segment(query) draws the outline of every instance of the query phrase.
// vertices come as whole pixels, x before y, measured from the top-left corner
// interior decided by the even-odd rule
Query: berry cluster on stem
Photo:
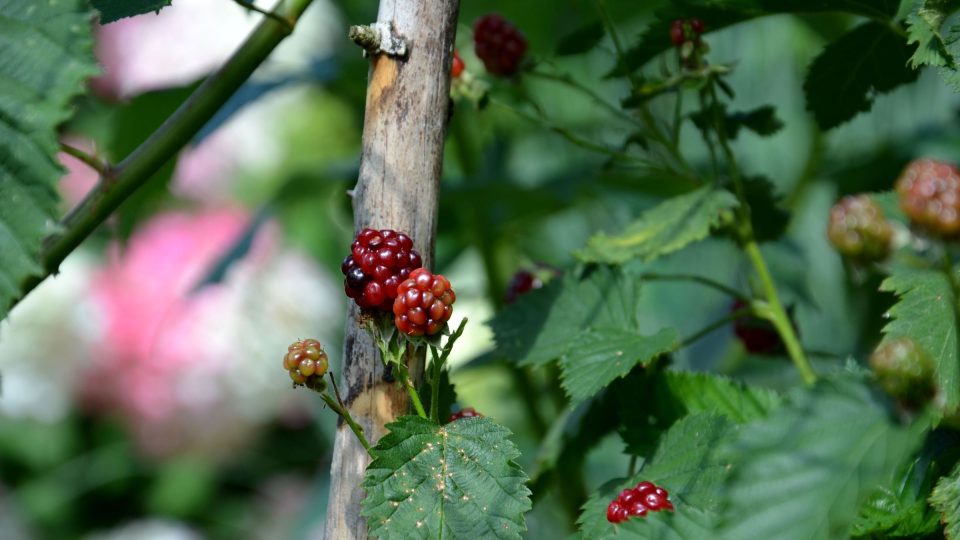
[[[669,493],[664,489],[648,481],[642,481],[634,487],[625,489],[613,500],[609,504],[607,508],[607,520],[611,523],[617,524],[625,522],[632,517],[645,517],[648,513],[666,510],[673,511],[675,507],[669,498]]]

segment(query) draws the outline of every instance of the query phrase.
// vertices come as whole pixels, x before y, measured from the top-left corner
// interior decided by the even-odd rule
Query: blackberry
[[[665,510],[673,511],[674,507],[666,490],[656,486],[652,482],[642,481],[633,488],[624,489],[607,507],[607,520],[612,523],[621,523],[632,517],[644,517],[647,513]]]
[[[388,229],[376,230],[367,228],[360,231],[351,247],[351,253],[345,257],[341,265],[341,270],[345,277],[344,288],[346,293],[359,307],[386,311],[390,311],[397,294],[398,285],[408,277],[412,271],[422,266],[421,256],[413,247],[412,241],[406,234]]]
[[[456,301],[456,296],[445,276],[431,274],[426,268],[419,268],[409,273],[409,278],[398,286],[396,299],[393,304],[396,327],[402,332],[410,336],[434,335],[441,330],[452,314],[452,304]]]
[[[881,387],[890,395],[895,398],[906,408],[916,408],[930,400],[937,393],[933,378],[933,363],[929,356],[915,341],[907,336],[884,340],[875,350],[870,357],[870,366],[874,371]]]
[[[960,172],[953,164],[929,159],[918,159],[908,164],[896,182],[896,190],[899,195],[901,207],[912,223],[931,234],[945,238],[956,239],[960,234]]]
[[[479,413],[473,408],[469,407],[460,410],[450,415],[447,422],[452,422],[463,418],[478,417],[482,417],[483,415]]]
[[[887,221],[881,208],[866,194],[846,196],[830,209],[827,235],[830,242],[839,253],[852,259],[864,262],[880,261],[886,258],[891,250],[893,231],[891,224]]]
[[[323,391],[325,387],[324,376],[328,369],[328,358],[318,340],[311,339],[297,341],[289,346],[283,360],[283,366],[288,372],[294,386],[304,386],[317,391]]]
[[[524,36],[514,25],[497,14],[489,14],[478,19],[474,25],[474,31],[475,53],[482,62],[489,73],[500,76],[512,76],[517,72],[528,45]]]
[[[785,347],[779,334],[770,322],[752,315],[748,315],[734,320],[733,325],[734,333],[738,339],[749,353],[757,355],[776,355],[784,352]],[[732,304],[731,313],[747,308],[748,304],[739,299]]]

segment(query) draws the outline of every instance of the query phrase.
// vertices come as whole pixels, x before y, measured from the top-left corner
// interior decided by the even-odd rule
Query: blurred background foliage
[[[280,363],[286,344],[303,337],[320,338],[338,369],[345,310],[338,267],[353,235],[349,196],[357,171],[368,64],[346,37],[346,26],[376,19],[376,1],[331,0],[316,2],[296,31],[192,143],[69,260],[60,276],[45,283],[0,324],[0,538],[320,538],[335,417],[305,390],[291,391]],[[491,100],[482,110],[466,99],[455,102],[446,149],[435,270],[448,276],[458,292],[456,316],[472,320],[454,356],[452,378],[462,407],[471,406],[510,428],[523,453],[521,465],[532,475],[536,505],[528,520],[528,538],[559,538],[568,534],[578,495],[566,496],[566,482],[550,476],[557,442],[578,426],[593,426],[598,438],[576,447],[587,491],[626,469],[622,440],[597,425],[596,409],[567,410],[552,371],[521,371],[497,357],[486,321],[503,306],[509,281],[516,272],[570,268],[573,254],[597,230],[614,232],[664,196],[690,187],[682,181],[574,144],[563,133],[625,152],[635,124],[568,85],[530,75],[511,81],[489,79]],[[889,189],[906,160],[922,155],[960,162],[957,96],[933,73],[924,71],[916,82],[877,97],[871,111],[826,133],[819,130],[805,106],[802,82],[812,60],[828,43],[862,20],[849,15],[768,16],[707,33],[711,63],[732,63],[733,111],[773,105],[785,127],[766,139],[745,130],[733,143],[743,170],[769,178],[791,218],[785,234],[763,247],[796,318],[804,348],[818,352],[816,362],[835,364],[850,354],[862,357],[876,342],[884,304],[869,276],[843,264],[824,239],[826,211],[840,194]],[[259,17],[227,0],[175,0],[172,7],[98,29],[98,55],[104,72],[63,131],[65,139],[115,162],[133,150],[242,39]],[[628,96],[629,84],[620,77],[605,77],[617,63],[609,35],[586,54],[556,56],[557,45],[566,35],[599,18],[593,1],[553,2],[464,1],[456,40],[469,74],[484,79],[482,65],[472,52],[471,21],[496,10],[523,30],[539,68],[569,75],[613,104]],[[683,283],[649,283],[643,288],[644,326],[676,328],[687,336],[729,312],[728,299],[714,291]],[[797,382],[773,360],[750,357],[724,327],[674,356],[677,366],[715,370],[779,389]],[[747,287],[745,264],[732,242],[714,238],[651,265],[654,270],[701,274],[742,289]],[[606,0],[620,36],[632,44],[666,1]],[[61,184],[66,208],[80,198],[96,176],[64,155],[69,172]],[[692,122],[681,131],[680,147],[694,167],[706,169],[709,159]],[[670,115],[672,103],[657,101],[653,112]],[[646,69],[656,74],[660,60],[655,58]]]

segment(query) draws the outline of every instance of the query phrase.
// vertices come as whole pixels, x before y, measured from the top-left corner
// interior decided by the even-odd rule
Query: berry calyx
[[[882,210],[868,195],[845,196],[830,209],[827,235],[831,244],[839,253],[852,259],[864,262],[880,261],[886,258],[891,250],[893,235],[893,227],[886,219]]]
[[[477,19],[474,25],[474,34],[475,52],[477,56],[483,63],[487,71],[492,74],[505,77],[513,75],[517,72],[528,45],[524,36],[513,24],[506,20],[498,14],[489,14]]]
[[[459,55],[458,51],[454,50],[451,71],[451,77],[456,78],[460,77],[465,68],[465,64]]]
[[[351,247],[351,253],[342,261],[341,270],[345,277],[344,288],[346,293],[359,307],[390,311],[397,294],[399,284],[409,277],[410,273],[422,265],[421,255],[413,248],[413,242],[406,234],[388,229],[376,230],[367,228],[359,232]]]
[[[283,359],[283,366],[288,372],[294,386],[304,386],[313,390],[322,391],[326,388],[324,377],[328,369],[328,358],[319,341],[315,339],[298,340],[298,341],[290,345]]]
[[[418,268],[410,273],[408,278],[397,287],[397,295],[393,305],[396,327],[405,334],[412,337],[437,334],[449,319],[452,313],[452,304],[456,301],[456,296],[448,280],[440,274],[434,275],[424,268]]]
[[[908,164],[896,182],[896,190],[900,199],[900,206],[913,224],[933,235],[948,238],[960,237],[960,171],[952,164],[931,159],[918,159]]]
[[[879,345],[871,355],[869,362],[876,375],[880,386],[906,408],[917,408],[933,398],[936,392],[933,376],[933,363],[925,351],[914,341],[906,336],[886,340]]]
[[[652,482],[642,481],[632,488],[628,488],[621,491],[617,498],[610,502],[607,508],[607,521],[615,524],[624,522],[631,517],[644,517],[647,513],[665,510],[673,511],[674,507],[666,490],[656,486]]]
[[[782,352],[785,348],[779,334],[770,322],[752,315],[748,315],[734,319],[733,326],[734,334],[749,353],[757,355],[773,355]],[[741,300],[737,300],[732,304],[731,313],[747,308],[748,304]]]
[[[463,418],[482,417],[483,415],[479,413],[473,408],[469,407],[460,410],[450,415],[447,422],[452,422]]]

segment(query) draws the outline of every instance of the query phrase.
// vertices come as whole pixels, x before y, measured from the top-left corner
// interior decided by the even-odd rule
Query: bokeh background
[[[339,267],[353,234],[348,192],[357,174],[367,63],[346,37],[346,26],[376,19],[376,1],[316,0],[297,30],[196,138],[66,262],[59,276],[44,283],[0,325],[0,539],[307,539],[321,536],[329,482],[329,461],[335,417],[307,390],[293,390],[280,362],[288,343],[315,336],[339,366],[345,310]],[[568,141],[553,128],[559,126],[590,141],[621,147],[634,126],[569,86],[534,76],[511,82],[488,78],[472,51],[471,23],[480,15],[497,10],[520,26],[530,42],[530,55],[546,71],[569,74],[615,104],[629,92],[624,80],[604,78],[615,61],[609,37],[589,54],[559,58],[552,53],[559,39],[596,15],[591,1],[563,0],[544,10],[542,1],[464,1],[456,40],[470,76],[490,84],[491,102],[481,110],[468,100],[458,100],[448,133],[435,270],[448,275],[458,294],[454,320],[466,315],[472,321],[452,360],[460,406],[471,406],[511,428],[523,453],[520,464],[534,477],[548,451],[539,442],[567,413],[551,372],[520,373],[497,357],[486,321],[503,305],[511,276],[522,269],[548,276],[573,264],[571,254],[596,230],[614,231],[675,187]],[[932,73],[877,100],[872,111],[826,134],[818,131],[804,107],[801,81],[810,62],[826,43],[856,22],[853,17],[776,17],[741,24],[707,36],[713,62],[736,61],[734,109],[775,105],[786,127],[769,139],[743,133],[734,144],[745,170],[771,178],[793,217],[785,240],[764,247],[797,318],[802,340],[826,364],[873,346],[883,306],[866,303],[864,276],[845,268],[824,240],[826,210],[841,193],[889,189],[904,162],[927,155],[958,161],[957,96]],[[171,8],[99,28],[97,53],[103,70],[62,135],[67,142],[114,161],[128,155],[241,41],[261,17],[227,0],[175,0]],[[644,324],[692,333],[730,310],[726,298],[687,284],[657,284],[646,287]],[[757,383],[781,388],[796,382],[768,360],[749,357],[723,327],[674,359],[684,367],[724,371]],[[745,288],[745,267],[732,243],[712,239],[656,264],[657,268],[704,275]],[[558,482],[543,482],[529,520],[529,538],[564,538],[572,521]],[[626,469],[621,442],[615,433],[588,451],[584,478],[588,490]],[[660,2],[608,1],[621,35],[630,40],[641,31]],[[65,211],[90,189],[97,177],[78,161],[63,155],[67,173],[61,184]],[[681,147],[692,162],[703,165],[707,158],[694,128],[683,129]],[[530,102],[539,104],[549,121],[532,119]]]

